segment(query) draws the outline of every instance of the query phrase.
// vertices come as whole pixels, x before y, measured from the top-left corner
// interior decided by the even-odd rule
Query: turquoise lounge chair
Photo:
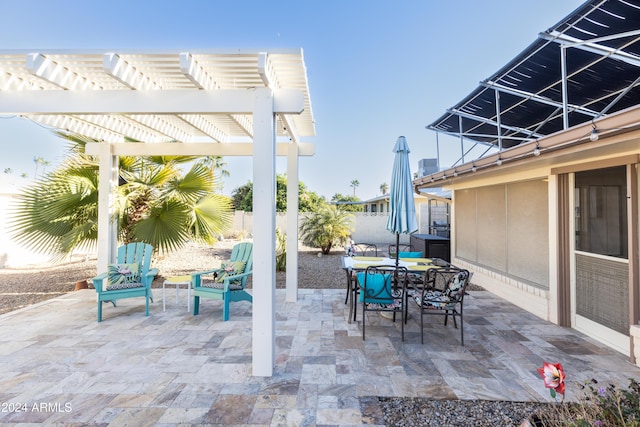
[[[108,272],[100,274],[92,279],[93,284],[98,296],[97,322],[102,322],[102,302],[110,301],[116,308],[116,300],[121,299],[139,297],[144,297],[146,301],[145,316],[149,316],[149,301],[153,301],[151,286],[154,279],[158,272],[158,268],[150,268],[153,247],[149,244],[134,242],[119,247],[117,254],[117,264],[109,265]]]
[[[199,311],[200,297],[209,298],[223,301],[223,321],[229,320],[229,304],[233,301],[247,301],[252,302],[252,296],[245,290],[248,279],[252,274],[252,256],[253,244],[250,242],[243,242],[235,245],[229,261],[222,263],[221,268],[196,273],[192,274],[192,281],[194,288],[194,302],[193,315],[198,315]]]

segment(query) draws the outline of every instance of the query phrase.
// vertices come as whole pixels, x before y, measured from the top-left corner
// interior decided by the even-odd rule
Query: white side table
[[[176,304],[178,304],[178,292],[181,285],[186,285],[187,291],[187,311],[190,311],[190,299],[191,279],[191,275],[184,275],[182,276],[172,276],[167,278],[163,283],[163,311],[167,310],[166,309],[166,305],[165,290],[166,285],[176,285]]]

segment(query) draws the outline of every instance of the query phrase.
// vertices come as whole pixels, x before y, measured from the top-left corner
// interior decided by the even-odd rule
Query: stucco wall
[[[354,214],[355,219],[354,228],[352,239],[357,242],[378,243],[388,244],[395,243],[395,236],[385,229],[388,218],[388,213],[368,213],[360,212]],[[234,216],[233,225],[228,235],[237,235],[242,233],[246,236],[253,234],[253,213],[240,211],[236,211]],[[286,233],[286,213],[278,213],[276,216],[276,225],[281,231]],[[401,243],[409,243],[409,235],[401,235],[400,238]],[[301,213],[299,219],[299,226],[304,217],[304,213]]]

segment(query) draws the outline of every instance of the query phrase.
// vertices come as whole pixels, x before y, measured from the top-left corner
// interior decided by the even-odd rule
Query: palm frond
[[[197,203],[193,212],[193,217],[191,227],[195,239],[209,243],[213,243],[217,237],[229,229],[233,218],[233,213],[229,199],[223,196],[212,194],[203,198]]]
[[[205,166],[199,163],[195,163],[191,168],[184,176],[175,179],[168,183],[166,196],[176,198],[186,203],[193,205],[199,200],[211,193],[215,187],[215,180],[210,170]]]
[[[170,200],[150,210],[148,217],[137,222],[132,225],[132,234],[136,239],[150,244],[160,252],[171,252],[179,249],[184,246],[190,237],[188,225],[190,221],[190,210],[189,206],[176,200]]]

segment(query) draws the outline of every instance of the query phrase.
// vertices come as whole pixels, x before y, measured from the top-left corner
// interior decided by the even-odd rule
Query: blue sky
[[[195,0],[169,1],[113,0],[96,2],[83,0],[3,0],[0,21],[0,49],[102,49],[106,51],[155,49],[183,51],[191,49],[303,49],[316,128],[316,137],[302,139],[315,145],[317,155],[300,160],[300,178],[310,190],[329,198],[336,193],[353,194],[352,181],[359,180],[356,196],[366,199],[379,195],[381,183],[390,183],[393,155],[391,151],[398,136],[405,135],[410,146],[412,172],[416,172],[419,159],[436,157],[436,134],[424,128],[472,91],[480,81],[488,77],[532,43],[540,32],[555,24],[583,2],[575,0],[446,0],[413,0],[233,1]],[[42,157],[54,167],[64,156],[64,141],[52,136],[50,131],[18,118],[0,118],[0,144],[4,147],[0,168],[12,168],[15,177],[24,172],[33,177],[35,170],[34,157]],[[230,177],[225,180],[224,193],[228,194],[251,179],[252,161],[248,158],[227,158]],[[460,142],[440,136],[440,166],[447,167],[460,157]],[[278,172],[286,172],[285,162],[279,159]]]

